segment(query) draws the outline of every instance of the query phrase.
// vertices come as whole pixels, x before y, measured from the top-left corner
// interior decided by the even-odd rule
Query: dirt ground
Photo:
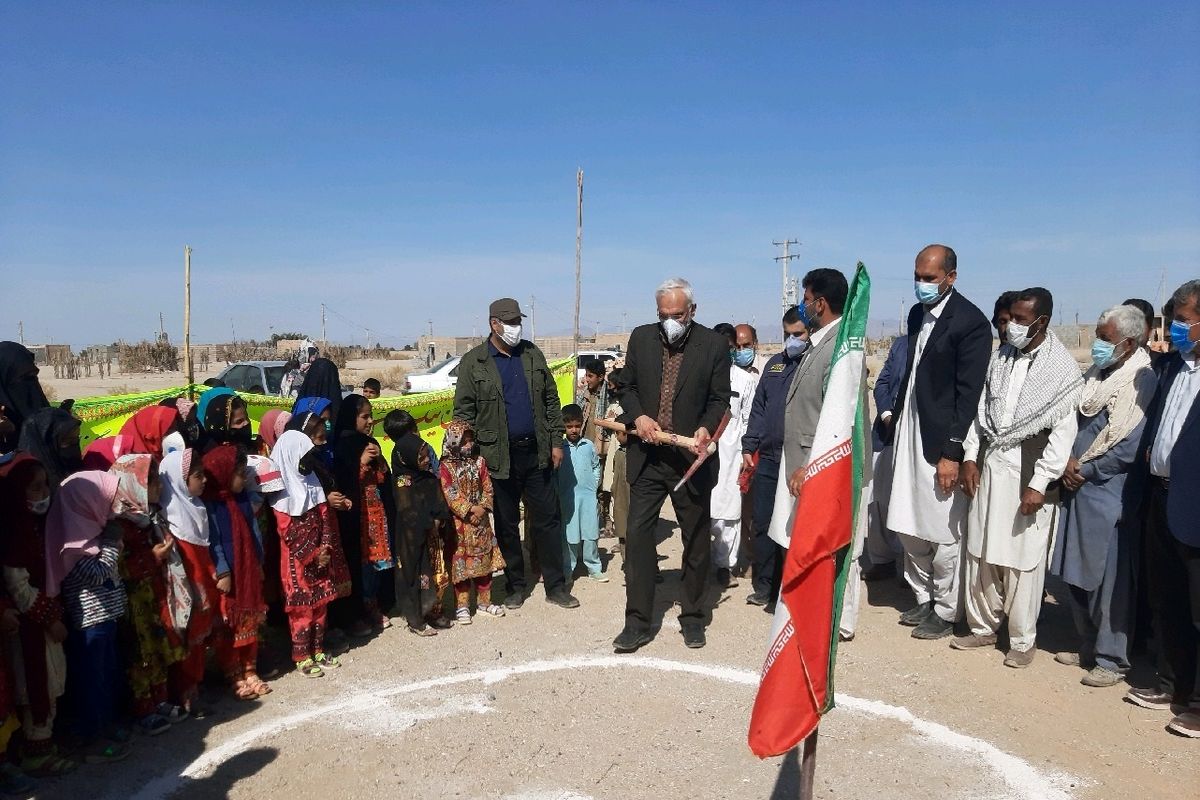
[[[421,639],[396,626],[343,656],[344,667],[314,681],[289,673],[272,681],[276,692],[256,703],[237,703],[209,686],[218,714],[203,721],[187,720],[162,737],[136,740],[133,757],[118,765],[82,767],[67,779],[44,784],[41,798],[255,798],[400,796],[524,800],[585,800],[589,798],[795,798],[798,768],[795,756],[758,761],[748,750],[745,733],[771,620],[761,609],[744,604],[749,582],[723,593],[712,588],[713,618],[706,649],[685,649],[672,607],[680,589],[678,531],[663,519],[663,581],[656,609],[664,615],[657,638],[635,656],[613,656],[610,641],[622,625],[624,592],[619,557],[607,561],[612,583],[576,582],[581,608],[569,611],[546,604],[540,586],[521,610]],[[1044,607],[1038,657],[1026,671],[1004,668],[1001,651],[962,653],[911,638],[895,619],[911,598],[897,580],[867,585],[857,636],[840,648],[837,679],[842,702],[821,724],[815,797],[827,798],[1041,798],[1091,800],[1192,797],[1200,780],[1199,743],[1166,733],[1167,716],[1122,703],[1123,688],[1090,690],[1077,683],[1083,671],[1056,664],[1051,655],[1074,642],[1067,609],[1052,599]],[[1141,664],[1133,679],[1146,680],[1150,672]]]

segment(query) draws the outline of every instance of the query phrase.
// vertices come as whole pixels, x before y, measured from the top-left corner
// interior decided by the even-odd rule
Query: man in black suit
[[[1131,475],[1130,484],[1139,479],[1132,491],[1127,491],[1127,518],[1144,519],[1144,549],[1148,592],[1158,650],[1158,685],[1151,689],[1134,688],[1125,697],[1140,707],[1169,711],[1174,703],[1185,707],[1167,725],[1169,730],[1187,737],[1200,738],[1200,524],[1196,522],[1197,498],[1200,494],[1200,280],[1192,280],[1180,287],[1172,296],[1173,316],[1170,339],[1176,351],[1164,357],[1157,370],[1159,376],[1157,392],[1148,412],[1139,474]]]
[[[959,550],[969,501],[958,486],[964,439],[975,417],[991,353],[991,335],[988,317],[954,289],[957,263],[955,251],[944,245],[929,245],[917,255],[914,272],[917,302],[908,315],[908,359],[901,391],[892,415],[883,421],[885,439],[894,442],[893,488],[889,501],[887,527],[898,534],[905,553],[904,575],[916,598],[916,606],[900,615],[900,623],[914,627],[913,638],[936,639],[950,635],[958,615]]]
[[[673,489],[699,453],[703,451],[730,407],[729,346],[726,338],[693,321],[696,308],[691,284],[675,277],[662,283],[656,291],[659,323],[639,326],[631,334],[622,376],[626,384],[621,396],[622,422],[636,429],[638,439],[630,441],[627,457],[627,477],[631,487],[625,552],[627,595],[625,627],[613,642],[616,652],[632,652],[652,640],[651,625],[657,567],[656,532],[662,505],[669,494],[678,519],[684,547],[682,562],[683,595],[680,622],[685,645],[694,649],[705,645],[703,598],[711,565],[709,500],[718,472],[717,458],[710,458],[678,492]],[[654,435],[660,431],[695,437],[695,452],[656,444]]]

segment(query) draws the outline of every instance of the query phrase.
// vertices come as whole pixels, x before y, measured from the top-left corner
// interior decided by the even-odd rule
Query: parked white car
[[[421,393],[442,390],[455,387],[457,382],[458,367],[462,357],[452,357],[438,364],[426,371],[409,375],[406,380],[405,393]]]

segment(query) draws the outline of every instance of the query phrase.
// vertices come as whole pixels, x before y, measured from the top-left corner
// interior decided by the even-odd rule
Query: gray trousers
[[[1122,531],[1113,537],[1107,556],[1101,584],[1094,590],[1090,591],[1068,584],[1071,608],[1076,628],[1082,639],[1079,652],[1084,661],[1094,660],[1097,666],[1122,674],[1129,669],[1129,638],[1134,622],[1134,570],[1129,558],[1120,557]]]
[[[898,534],[904,549],[904,577],[913,592],[918,604],[933,602],[935,611],[944,621],[955,622],[959,617],[960,552],[962,548],[961,542],[949,544],[937,544],[904,534]]]

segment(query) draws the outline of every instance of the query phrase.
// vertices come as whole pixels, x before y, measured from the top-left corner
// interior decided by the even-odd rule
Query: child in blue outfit
[[[597,493],[601,476],[600,460],[592,442],[582,437],[584,422],[581,407],[573,404],[564,407],[562,412],[566,435],[563,445],[564,457],[563,463],[557,471],[564,541],[564,565],[568,579],[572,577],[581,555],[590,578],[598,582],[607,582],[608,578],[603,572],[598,550],[599,520]]]

